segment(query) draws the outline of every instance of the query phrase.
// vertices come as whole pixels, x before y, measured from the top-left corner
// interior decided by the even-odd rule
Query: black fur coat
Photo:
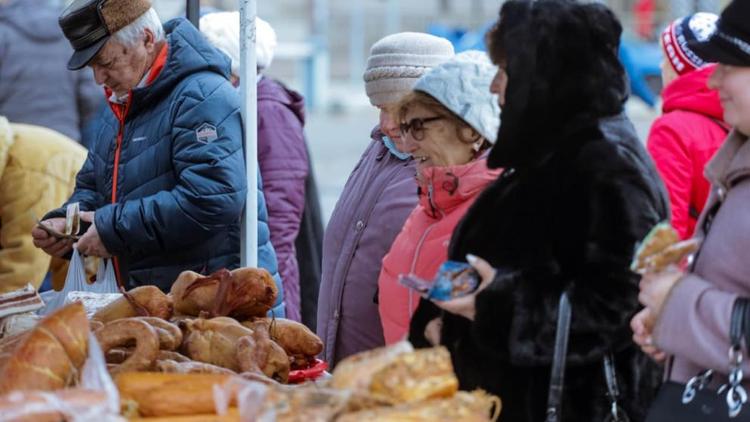
[[[569,292],[572,310],[562,421],[571,422],[603,422],[609,411],[602,360],[607,351],[614,354],[621,396],[619,401],[634,422],[642,421],[662,374],[632,342],[629,321],[638,310],[638,276],[628,269],[637,244],[656,223],[669,219],[668,198],[655,168],[622,109],[627,96],[626,79],[617,55],[621,26],[612,12],[601,3],[566,0],[507,0],[501,8],[499,23],[489,34],[489,50],[494,62],[500,64],[507,75],[501,126],[487,165],[506,168],[502,175],[478,198],[454,232],[449,249],[449,259],[464,260],[468,252],[488,260],[500,274],[476,299],[476,317],[473,322],[451,314],[444,314],[441,341],[450,351],[462,389],[482,388],[500,396],[503,401],[502,422],[540,422],[544,420],[555,335],[559,297],[563,291]],[[418,346],[425,346],[424,325],[441,314],[431,302],[421,301],[410,328],[410,339]]]
[[[482,388],[500,396],[504,404],[500,421],[544,421],[551,361],[554,346],[558,301],[563,289],[569,292],[573,310],[563,406],[563,421],[602,422],[608,410],[602,358],[609,349],[614,352],[623,405],[633,421],[641,421],[661,375],[632,342],[629,321],[638,309],[638,277],[628,269],[635,246],[654,224],[669,218],[665,192],[652,163],[624,114],[597,121],[582,122],[557,135],[567,147],[540,160],[538,166],[507,170],[480,196],[454,232],[449,251],[450,259],[463,261],[468,253],[487,259],[500,273],[490,286],[477,296],[475,322],[450,314],[443,315],[442,343],[450,350],[462,389]],[[429,301],[422,301],[412,321],[410,339],[418,346],[427,346],[423,335],[426,322],[441,314]]]

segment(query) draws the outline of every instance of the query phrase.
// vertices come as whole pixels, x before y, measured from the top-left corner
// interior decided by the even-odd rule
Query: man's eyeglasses
[[[415,118],[408,121],[399,125],[401,136],[405,137],[410,134],[414,140],[420,141],[424,139],[425,127],[424,125],[427,123],[439,120],[444,119],[444,116],[433,116],[435,117],[421,118]]]

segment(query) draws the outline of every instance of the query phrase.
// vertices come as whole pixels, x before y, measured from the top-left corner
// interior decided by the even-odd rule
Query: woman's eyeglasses
[[[425,128],[424,124],[431,122],[443,119],[445,116],[433,116],[435,117],[421,118],[415,118],[408,121],[409,122],[401,123],[399,126],[402,138],[408,136],[406,135],[411,135],[414,140],[420,141],[424,139]]]

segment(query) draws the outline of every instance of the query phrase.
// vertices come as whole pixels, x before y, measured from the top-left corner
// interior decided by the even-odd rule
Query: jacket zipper
[[[127,115],[132,101],[132,92],[131,92],[124,107],[121,107],[116,113],[119,123],[114,160],[111,201],[111,205],[117,203],[117,192],[119,172],[119,167],[122,143],[124,135],[125,121]],[[117,257],[113,256],[112,260],[114,266],[117,283],[120,289],[123,290],[124,286],[121,277],[119,262]]]
[[[436,225],[440,223],[445,217],[445,213],[438,207],[434,204],[433,197],[434,188],[431,182],[428,187],[428,201],[433,211],[433,215],[439,212],[440,216],[436,221],[426,228],[417,245],[415,251],[410,269],[410,273],[414,273],[416,266],[417,260],[427,236],[429,235]],[[414,292],[412,289],[408,289],[408,304],[409,308],[408,309],[409,319],[411,320],[413,313],[413,296]]]

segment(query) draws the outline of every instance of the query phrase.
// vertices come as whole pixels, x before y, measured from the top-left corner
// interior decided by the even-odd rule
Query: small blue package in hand
[[[475,269],[466,263],[454,261],[447,261],[441,265],[435,278],[432,282],[420,278],[412,274],[406,275],[402,275],[398,278],[400,283],[419,292],[425,298],[441,301],[445,301],[466,295],[476,290],[479,284],[479,276]]]

